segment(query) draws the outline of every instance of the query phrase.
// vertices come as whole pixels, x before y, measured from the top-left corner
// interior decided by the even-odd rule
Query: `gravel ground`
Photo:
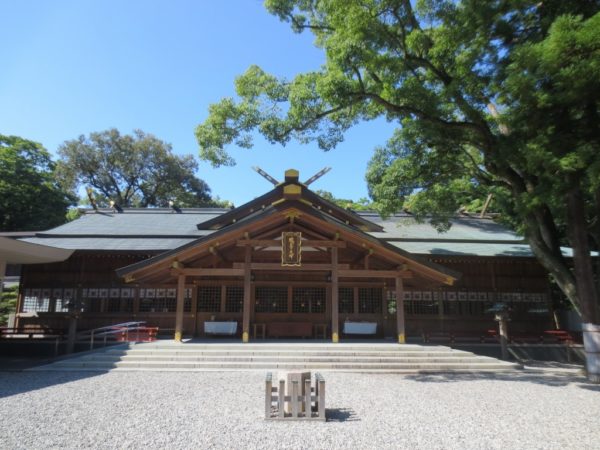
[[[102,374],[79,372],[0,372],[0,449],[99,448],[222,449],[325,448],[395,449],[404,448],[450,449],[600,449],[600,386],[588,384],[575,374],[525,373],[513,374],[453,375],[415,375],[324,373],[327,384],[328,422],[267,422],[263,420],[264,390],[264,372],[190,372],[111,372]]]

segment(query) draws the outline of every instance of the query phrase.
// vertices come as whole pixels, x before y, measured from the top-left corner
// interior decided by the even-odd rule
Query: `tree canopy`
[[[122,207],[168,206],[170,202],[181,207],[213,206],[216,202],[211,199],[209,186],[195,175],[199,165],[192,155],[178,156],[172,153],[171,145],[151,135],[136,129],[132,135],[121,135],[117,129],[110,129],[102,132],[91,133],[88,137],[82,135],[78,139],[66,141],[58,150],[60,157],[57,170],[64,186],[74,190],[80,187],[85,187],[98,205],[106,205],[111,201]]]
[[[369,200],[365,198],[361,198],[357,201],[355,201],[350,199],[336,198],[331,192],[323,190],[316,190],[315,193],[329,201],[343,208],[349,209],[357,211],[365,211],[374,210],[374,206]]]
[[[51,159],[49,153],[38,143],[15,136],[8,136],[0,135],[0,231],[30,231],[47,229],[64,223],[68,206],[76,200],[59,187],[54,178],[55,165]]]
[[[235,83],[237,98],[227,98],[210,106],[208,119],[195,129],[202,157],[216,165],[235,163],[224,147],[231,143],[250,148],[252,132],[258,131],[273,143],[285,144],[292,138],[304,143],[313,142],[328,151],[341,141],[346,130],[358,122],[383,117],[398,126],[387,145],[376,150],[367,175],[371,195],[379,209],[386,214],[401,208],[412,193],[413,211],[437,215],[437,225],[443,229],[449,217],[470,197],[494,193],[497,204],[526,236],[536,256],[587,321],[600,323],[598,267],[594,267],[589,248],[600,245],[600,13],[598,0],[505,1],[395,0],[266,0],[266,8],[298,32],[310,31],[327,58],[323,67],[285,81],[252,65]],[[574,249],[572,264],[560,251],[561,240]]]

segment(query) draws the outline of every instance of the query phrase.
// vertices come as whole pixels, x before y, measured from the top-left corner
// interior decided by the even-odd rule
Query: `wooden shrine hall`
[[[308,189],[315,177],[302,183],[296,170],[288,170],[282,183],[269,177],[274,189],[235,209],[133,209],[89,211],[80,219],[22,240],[75,251],[63,262],[23,266],[18,308],[18,326],[34,325],[65,329],[70,317],[77,316],[80,330],[132,320],[142,320],[169,332],[178,340],[192,336],[229,335],[245,341],[264,338],[321,338],[336,342],[347,337],[393,338],[402,344],[408,336],[434,331],[468,330],[480,331],[493,326],[493,318],[487,311],[497,300],[512,304],[514,312],[513,325],[524,330],[549,328],[551,317],[547,276],[534,259],[526,242],[487,218],[457,218],[449,234],[440,236],[430,225],[416,223],[409,215],[399,215],[385,220],[374,213],[358,213],[333,204]]]
[[[299,182],[297,170],[288,170],[285,175],[285,180],[264,196],[201,225],[216,231],[205,238],[117,271],[126,281],[147,284],[177,284],[177,304],[175,324],[175,340],[181,340],[183,331],[184,295],[186,283],[208,280],[225,286],[231,282],[241,284],[242,309],[241,313],[242,341],[249,341],[251,324],[261,324],[271,337],[312,336],[314,326],[321,325],[323,338],[330,326],[332,342],[338,342],[340,333],[340,288],[346,288],[342,295],[347,303],[351,289],[354,304],[354,289],[381,289],[385,282],[392,286],[396,299],[403,296],[404,284],[409,282],[412,286],[454,283],[457,274],[434,264],[420,261],[401,250],[368,235],[364,231],[380,231],[381,227],[345,210],[325,202]],[[373,294],[362,300],[365,306],[358,305],[352,319],[369,320],[376,324],[382,316],[381,298]],[[402,344],[405,340],[404,308],[396,308],[397,337]],[[227,304],[227,287],[220,292]]]

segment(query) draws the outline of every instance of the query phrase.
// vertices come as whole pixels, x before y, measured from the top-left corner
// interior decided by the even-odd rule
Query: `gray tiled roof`
[[[164,251],[176,248],[195,240],[195,238],[164,238],[160,237],[144,238],[107,238],[85,237],[72,237],[38,237],[23,239],[22,240],[27,242],[66,249],[84,250],[113,251],[150,251],[155,250]]]
[[[393,245],[410,253],[428,255],[463,256],[481,256],[485,257],[496,256],[519,257],[533,257],[535,256],[528,244],[494,243],[435,242],[410,242],[389,242]],[[572,249],[561,247],[562,252],[565,257],[573,257]]]
[[[185,209],[180,213],[176,213],[169,209],[155,209],[126,209],[122,214],[111,211],[89,212],[79,219],[48,231],[37,233],[35,237],[22,239],[29,242],[69,249],[121,251],[166,250],[173,249],[214,232],[210,230],[198,230],[196,225],[225,213],[228,209]],[[429,223],[417,223],[410,215],[402,214],[383,219],[374,213],[364,212],[361,216],[384,227],[384,231],[367,233],[413,254],[501,256],[512,256],[533,257],[531,249],[519,236],[492,220],[473,217],[458,217],[452,221],[453,225],[447,233],[438,233]]]
[[[419,223],[412,217],[404,214],[390,217],[384,220],[372,213],[367,213],[368,219],[383,226],[385,231],[381,233],[376,232],[371,234],[376,237],[386,239],[414,239],[492,241],[522,241],[523,238],[501,225],[488,218],[481,218],[465,216],[453,219],[451,228],[446,233],[440,233],[427,222]]]
[[[38,233],[37,236],[46,235],[84,235],[91,236],[95,235],[144,236],[201,236],[208,233],[204,230],[198,230],[196,225],[225,213],[228,209],[190,209],[177,213],[169,209],[160,209],[125,209],[123,213],[116,213],[111,211],[89,212],[76,220],[47,231]]]

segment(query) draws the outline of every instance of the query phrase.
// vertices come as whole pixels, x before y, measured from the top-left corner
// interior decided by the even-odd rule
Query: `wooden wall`
[[[552,328],[551,301],[547,274],[535,260],[530,258],[484,258],[449,256],[428,258],[433,261],[463,274],[455,286],[430,286],[418,291],[408,290],[405,298],[406,328],[409,337],[429,331],[482,331],[496,326],[490,314],[484,312],[492,303],[502,301],[514,306],[510,327],[516,332],[538,331]],[[20,301],[22,306],[25,289],[75,288],[80,293],[83,288],[112,288],[131,287],[117,277],[115,270],[154,255],[150,253],[131,254],[79,252],[63,263],[23,266]],[[175,311],[153,311],[141,312],[138,291],[130,311],[96,312],[83,311],[80,315],[79,328],[83,329],[132,320],[145,320],[151,326],[157,326],[168,331],[174,329]],[[241,320],[241,312],[197,312],[196,284],[191,283],[188,288],[193,290],[191,306],[184,314],[184,329],[186,334],[202,334],[203,321],[212,320]],[[251,322],[309,321],[315,323],[331,323],[330,292],[327,288],[327,309],[320,314],[286,313],[251,313]],[[386,300],[389,296],[384,293],[384,303],[379,314],[339,313],[340,320],[377,321],[384,335],[395,336],[395,314],[389,310]],[[56,328],[67,328],[67,315],[65,311],[47,312],[40,310],[35,317],[20,318],[19,325],[36,324]],[[297,274],[258,274],[255,284],[288,286],[307,285]],[[360,280],[360,286],[378,286],[385,290],[393,288],[392,282]],[[314,286],[329,286],[324,275],[311,282]],[[533,306],[546,312],[531,313]],[[359,285],[346,281],[339,286]],[[239,280],[228,283],[240,285]]]

